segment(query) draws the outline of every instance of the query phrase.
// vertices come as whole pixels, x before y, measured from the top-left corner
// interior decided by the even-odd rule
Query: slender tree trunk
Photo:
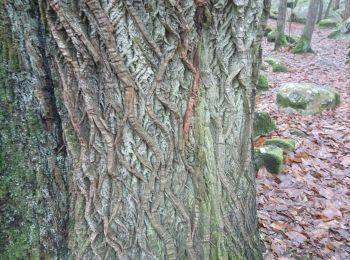
[[[254,110],[255,89],[260,59],[261,24],[265,23],[269,1],[221,1],[215,4],[205,1],[107,1],[101,0],[40,2],[23,0],[8,1],[5,7],[12,19],[12,31],[19,34],[21,59],[26,65],[21,68],[32,72],[29,86],[40,103],[42,123],[45,138],[52,136],[52,144],[47,147],[36,140],[42,163],[49,164],[49,172],[40,172],[47,180],[41,197],[45,214],[38,212],[38,225],[43,231],[39,233],[40,257],[66,259],[261,259],[261,253],[255,205],[255,178],[252,159],[252,117]],[[40,223],[45,216],[50,218],[44,223]],[[54,235],[46,237],[46,229]],[[50,37],[46,38],[45,29]]]
[[[324,7],[323,0],[319,0],[318,14],[317,23],[321,20],[322,20],[323,14],[323,9]]]
[[[282,45],[286,45],[287,43],[286,37],[285,34],[285,24],[287,9],[287,0],[280,0],[278,14],[277,20],[277,24],[275,36],[275,50],[278,50]]]
[[[330,0],[327,7],[324,17],[324,19],[328,19],[326,18],[328,17],[332,6],[333,0]]]
[[[313,33],[316,21],[317,21],[318,10],[319,4],[319,0],[310,0],[309,6],[308,9],[308,13],[306,23],[303,30],[302,34],[298,41],[296,43],[294,49],[293,47],[293,52],[295,53],[312,52],[311,43]]]
[[[350,16],[350,0],[345,0],[345,8],[344,12],[343,21],[347,20]]]
[[[340,7],[340,0],[334,0],[333,5],[333,10],[338,10]]]

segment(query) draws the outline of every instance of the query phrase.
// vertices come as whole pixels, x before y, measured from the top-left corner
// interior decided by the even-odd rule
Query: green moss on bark
[[[292,50],[292,51],[294,54],[298,54],[308,52],[312,52],[312,48],[311,50],[310,45],[306,38],[302,36],[296,42]]]

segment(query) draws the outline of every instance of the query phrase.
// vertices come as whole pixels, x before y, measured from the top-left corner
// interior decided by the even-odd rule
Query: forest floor
[[[301,54],[293,54],[286,48],[277,52],[273,51],[274,44],[263,40],[263,57],[270,56],[282,61],[289,67],[289,71],[285,73],[273,73],[270,67],[266,71],[269,82],[269,89],[257,97],[257,107],[261,110],[269,112],[276,122],[278,128],[267,135],[258,138],[255,143],[261,143],[265,137],[277,136],[296,139],[296,150],[285,155],[285,162],[283,174],[273,175],[262,169],[258,172],[257,179],[258,197],[257,201],[259,221],[262,239],[266,250],[264,259],[350,259],[350,66],[345,64],[347,49],[349,42],[326,38],[333,29],[324,29],[316,28],[313,35],[312,46],[315,53]],[[332,86],[338,90],[341,96],[341,105],[334,110],[311,116],[302,116],[295,114],[287,114],[277,108],[276,101],[276,91],[281,84],[287,82],[311,82],[319,84]],[[291,24],[291,36],[299,36],[303,28],[302,24]],[[304,138],[289,134],[289,128],[297,128],[307,133]],[[275,28],[275,21],[269,21],[270,27]]]

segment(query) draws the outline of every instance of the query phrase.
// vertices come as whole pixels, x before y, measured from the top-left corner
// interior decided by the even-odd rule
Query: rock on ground
[[[277,102],[279,106],[283,108],[287,112],[298,112],[302,114],[312,114],[319,113],[323,111],[334,107],[340,103],[340,97],[336,90],[327,86],[318,85],[313,83],[294,83],[290,82],[282,85],[278,91],[277,96]]]

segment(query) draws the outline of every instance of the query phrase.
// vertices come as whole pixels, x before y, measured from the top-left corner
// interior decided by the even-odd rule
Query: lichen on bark
[[[35,169],[39,187],[46,187],[38,194],[48,212],[39,212],[38,220],[45,215],[49,218],[42,225],[39,233],[40,253],[52,257],[127,259],[154,259],[158,258],[177,259],[260,259],[261,255],[257,227],[255,203],[255,184],[252,157],[252,125],[255,89],[261,59],[260,55],[261,25],[266,18],[268,1],[175,1],[96,1],[40,1],[31,6],[27,0],[15,0],[7,9],[14,18],[12,27],[22,35],[19,48],[28,54],[22,61],[25,69],[30,71],[32,96],[29,101],[36,105],[35,113],[42,116],[40,139],[49,140],[49,145],[40,144],[39,166]],[[20,3],[28,7],[27,11],[14,14],[15,6]],[[35,36],[32,46],[24,36],[30,32]],[[48,242],[44,244],[44,230],[48,231]],[[50,229],[48,225],[54,221],[59,224]],[[43,157],[44,153],[49,154],[47,162]],[[49,170],[44,170],[41,165],[47,166]],[[30,23],[30,28],[22,25]]]

